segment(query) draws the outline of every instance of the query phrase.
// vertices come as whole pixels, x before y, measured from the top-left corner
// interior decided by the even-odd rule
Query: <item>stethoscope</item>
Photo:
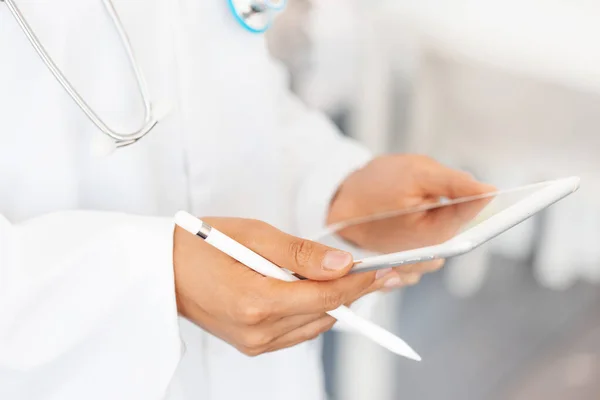
[[[148,134],[157,125],[158,120],[155,116],[146,81],[142,70],[134,54],[130,41],[117,12],[111,0],[102,0],[105,7],[119,35],[134,73],[144,106],[144,123],[138,130],[131,132],[118,132],[110,128],[94,111],[82,97],[58,67],[45,49],[13,0],[0,0],[6,4],[22,30],[44,63],[56,79],[91,122],[109,138],[112,146],[120,148],[133,144]],[[226,0],[233,15],[239,24],[249,32],[262,33],[268,30],[271,26],[276,13],[284,8],[287,0]]]

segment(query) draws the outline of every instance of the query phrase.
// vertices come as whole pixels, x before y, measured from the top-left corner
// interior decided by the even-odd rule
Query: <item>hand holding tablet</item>
[[[328,232],[320,238],[327,242],[327,237],[335,236],[337,232],[358,227],[368,227],[367,231],[377,235],[378,230],[387,236],[383,242],[385,254],[365,258],[356,262],[353,272],[363,272],[453,257],[464,254],[508,230],[569,195],[578,189],[580,180],[577,176],[497,192],[457,199],[438,201],[411,208],[358,218],[331,226]]]

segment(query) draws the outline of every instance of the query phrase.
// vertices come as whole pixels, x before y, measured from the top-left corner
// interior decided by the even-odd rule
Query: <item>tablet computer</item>
[[[355,229],[359,227],[370,233],[385,236],[377,242],[382,242],[387,253],[369,256],[356,261],[352,273],[363,272],[458,256],[469,252],[496,237],[571,194],[579,188],[580,178],[571,177],[470,197],[450,200],[442,198],[434,203],[364,217],[331,226],[321,239],[336,237],[346,229]]]

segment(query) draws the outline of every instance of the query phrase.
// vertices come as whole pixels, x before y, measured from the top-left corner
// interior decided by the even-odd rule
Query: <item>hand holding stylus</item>
[[[239,219],[206,219],[202,221],[181,211],[176,217],[177,228],[175,234],[175,265],[178,300],[180,312],[206,330],[227,341],[246,354],[255,355],[292,346],[310,339],[331,328],[336,319],[394,352],[416,360],[421,359],[406,343],[385,330],[359,317],[343,305],[351,303],[369,291],[383,287],[384,280],[377,280],[374,272],[344,277],[352,266],[352,258],[349,254],[312,242],[290,236],[264,223]],[[277,266],[278,264],[313,280],[298,282],[298,278]],[[217,225],[224,233],[212,227]]]

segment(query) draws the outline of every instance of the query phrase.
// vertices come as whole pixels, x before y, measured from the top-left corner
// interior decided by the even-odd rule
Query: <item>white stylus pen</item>
[[[184,211],[179,211],[175,217],[175,223],[185,230],[201,238],[214,247],[262,275],[281,280],[291,282],[299,280],[298,278],[249,249],[197,218]],[[370,321],[359,316],[347,307],[342,306],[327,313],[342,322],[355,331],[369,338],[380,345],[396,354],[406,357],[413,360],[420,361],[421,357],[403,340]]]

